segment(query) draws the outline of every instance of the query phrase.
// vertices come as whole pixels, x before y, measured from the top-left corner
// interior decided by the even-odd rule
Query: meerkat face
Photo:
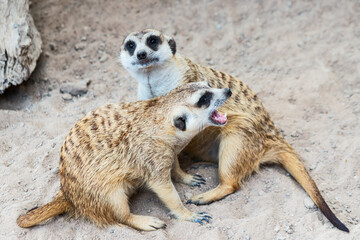
[[[197,89],[189,95],[184,103],[182,103],[180,107],[175,107],[173,114],[173,125],[180,134],[184,134],[193,136],[209,126],[224,126],[227,122],[227,118],[226,113],[222,114],[216,109],[222,105],[232,94],[231,90],[227,88],[219,89],[209,87],[208,83],[204,82],[199,82],[197,83],[193,83],[188,85],[193,85]]]
[[[168,61],[175,55],[176,51],[176,44],[174,40],[170,37],[164,35],[160,32],[156,30],[151,29],[147,29],[137,33],[132,33],[126,37],[121,47],[120,54],[119,58],[122,64],[128,71],[135,72],[141,70],[145,70],[149,68],[157,65],[161,65]]]

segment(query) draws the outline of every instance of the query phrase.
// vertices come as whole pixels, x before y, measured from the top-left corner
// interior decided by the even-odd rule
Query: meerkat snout
[[[195,92],[186,103],[184,108],[175,108],[174,112],[173,125],[180,131],[186,131],[188,132],[199,131],[199,129],[203,129],[209,126],[222,126],[226,125],[227,121],[227,114],[220,113],[217,109],[224,104],[224,103],[232,94],[229,88],[218,89],[214,88],[210,88],[206,82],[200,82],[192,85],[195,87],[200,89]]]
[[[142,52],[138,52],[137,55],[138,60],[142,60],[146,59],[147,55],[148,54],[144,51],[140,51]]]

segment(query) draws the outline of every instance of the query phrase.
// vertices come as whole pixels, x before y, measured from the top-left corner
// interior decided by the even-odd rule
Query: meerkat
[[[158,218],[132,214],[129,209],[128,200],[135,190],[143,186],[153,190],[177,219],[201,223],[205,221],[209,222],[210,217],[206,212],[194,213],[185,208],[170,178],[191,185],[197,185],[206,181],[199,175],[190,175],[181,169],[178,162],[177,156],[196,134],[209,126],[224,126],[227,122],[227,117],[216,110],[232,95],[229,88],[220,89],[210,88],[206,82],[184,84],[163,97],[133,103],[119,104],[109,104],[90,112],[73,126],[66,138],[61,150],[59,168],[61,183],[60,189],[52,201],[21,216],[17,220],[17,224],[21,227],[30,227],[59,214],[66,213],[70,216],[77,217],[81,216],[95,222],[99,227],[111,224],[124,224],[140,230],[149,231],[166,227],[165,223]]]
[[[183,84],[200,81],[207,81],[211,87],[224,88],[230,88],[233,93],[233,97],[223,105],[221,110],[228,113],[228,124],[222,128],[208,128],[196,136],[185,149],[186,153],[206,161],[219,161],[219,184],[216,188],[209,191],[192,197],[188,202],[198,205],[205,204],[221,199],[239,189],[245,178],[250,176],[254,172],[258,171],[261,164],[276,163],[284,167],[300,184],[331,223],[340,230],[348,232],[348,228],[335,216],[326,203],[316,185],[306,170],[302,162],[292,147],[284,138],[271,119],[268,112],[263,106],[261,101],[247,85],[235,77],[208,67],[201,66],[180,55],[176,51],[176,44],[173,38],[166,35],[159,31],[151,29],[147,29],[142,31],[129,34],[124,40],[120,51],[119,58],[123,66],[138,83],[138,99],[148,99],[166,94],[173,89]]]

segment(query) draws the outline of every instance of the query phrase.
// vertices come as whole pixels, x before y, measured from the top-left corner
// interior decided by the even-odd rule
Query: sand
[[[360,3],[356,1],[216,1],[100,1],[74,1],[40,0],[32,2],[31,12],[43,39],[43,53],[30,80],[20,86],[9,88],[0,98],[0,173],[0,239],[261,239],[359,239],[360,233],[360,53]],[[164,206],[153,193],[142,190],[131,199],[131,210],[136,213],[159,217],[168,223],[167,229],[153,232],[140,232],[131,228],[112,226],[102,229],[87,221],[57,217],[43,225],[28,229],[18,228],[16,218],[27,210],[50,201],[59,188],[58,163],[60,147],[71,126],[87,112],[109,102],[135,101],[137,84],[122,67],[116,58],[123,39],[127,34],[148,27],[159,29],[175,37],[179,52],[197,62],[229,73],[240,78],[256,92],[287,139],[302,157],[305,165],[334,212],[350,229],[349,235],[334,228],[317,209],[313,209],[303,189],[279,166],[266,166],[244,183],[240,190],[222,200],[206,206],[186,205],[192,211],[206,211],[214,217],[209,224],[201,225],[172,219]],[[190,173],[198,173],[206,178],[207,184],[201,188],[175,184],[184,203],[189,196],[214,188],[218,182],[216,165],[202,166],[197,168],[185,167]],[[69,100],[59,90],[62,85],[68,83],[74,84],[89,80],[88,93]]]

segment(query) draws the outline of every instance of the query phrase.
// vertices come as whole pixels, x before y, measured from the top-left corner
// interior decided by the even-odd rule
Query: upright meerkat
[[[325,202],[313,180],[309,175],[299,157],[274,124],[259,98],[240,80],[222,72],[196,64],[176,53],[176,44],[173,38],[167,36],[157,30],[147,29],[140,32],[132,33],[125,38],[120,51],[120,62],[138,82],[138,99],[148,99],[165,94],[179,86],[190,82],[207,81],[211,87],[226,87],[232,89],[233,97],[223,105],[222,110],[228,112],[228,124],[222,128],[209,128],[195,137],[184,150],[191,155],[208,161],[219,160],[219,185],[213,190],[192,197],[188,203],[201,204],[208,204],[214,201],[221,199],[237,190],[241,185],[245,177],[250,176],[253,172],[258,170],[260,165],[266,163],[277,163],[283,166],[301,185],[331,223],[339,229],[348,232],[348,228],[336,217]]]
[[[171,176],[176,180],[191,185],[201,184],[204,180],[200,175],[191,175],[182,171],[177,160],[177,156],[196,134],[208,126],[219,126],[226,125],[227,118],[216,110],[220,106],[231,96],[231,92],[228,88],[222,89],[210,88],[206,82],[200,82],[183,85],[165,96],[145,101],[125,104],[109,104],[89,113],[74,125],[67,136],[61,149],[59,173],[61,178],[61,188],[52,201],[19,217],[17,222],[20,227],[30,227],[61,213],[67,213],[71,216],[82,216],[93,221],[100,226],[111,224],[125,224],[140,230],[150,231],[165,227],[165,223],[154,217],[137,215],[130,213],[128,199],[136,189],[142,186],[146,186],[152,189],[178,219],[201,223],[209,220],[210,216],[203,212],[199,213],[193,213],[184,207],[175,188],[172,183]]]

